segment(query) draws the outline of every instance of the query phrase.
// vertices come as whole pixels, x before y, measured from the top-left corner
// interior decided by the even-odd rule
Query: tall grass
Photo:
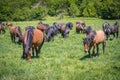
[[[23,59],[21,59],[22,53],[22,45],[18,45],[11,42],[10,36],[8,27],[7,29],[6,27],[6,33],[4,34],[0,34],[0,80],[120,80],[120,75],[119,77],[120,71],[120,55],[119,51],[120,47],[120,35],[118,39],[114,39],[111,41],[107,41],[107,45],[106,47],[105,54],[102,53],[102,46],[100,45],[100,53],[99,57],[89,58],[84,57],[88,54],[84,53],[83,46],[83,42],[82,38],[84,38],[86,34],[76,34],[75,31],[75,22],[80,20],[84,20],[86,22],[87,26],[91,25],[95,31],[96,30],[102,29],[102,23],[106,21],[106,20],[88,18],[66,18],[61,20],[57,20],[57,19],[53,17],[53,18],[48,17],[48,18],[42,22],[52,25],[53,22],[65,22],[65,23],[69,21],[73,22],[74,26],[70,33],[68,38],[64,39],[60,36],[62,35],[55,36],[55,38],[54,42],[45,42],[41,50],[40,57],[38,58],[31,59],[30,63]],[[25,21],[23,22],[13,22],[14,25],[19,25],[22,29],[22,33],[24,33],[24,31],[25,27],[30,25],[35,26],[36,26],[39,21]],[[107,20],[112,26],[116,20]],[[120,20],[117,20],[119,23],[120,24]]]

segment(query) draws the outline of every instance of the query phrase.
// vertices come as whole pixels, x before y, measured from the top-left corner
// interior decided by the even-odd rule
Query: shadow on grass
[[[79,59],[80,60],[84,60],[88,58],[90,58],[89,54],[86,55]]]

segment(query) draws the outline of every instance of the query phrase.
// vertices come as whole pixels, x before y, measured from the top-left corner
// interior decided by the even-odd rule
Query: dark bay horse
[[[66,38],[69,34],[70,30],[72,30],[73,26],[72,22],[69,22],[65,24],[64,23],[60,23],[60,31],[63,38]]]
[[[44,42],[44,39],[43,32],[37,29],[34,29],[30,28],[32,29],[27,28],[29,29],[25,31],[23,38],[23,57],[22,55],[23,59],[25,56],[25,54],[28,61],[29,61],[31,57],[30,50],[32,47],[32,54],[34,58],[34,48],[36,52],[36,57],[38,57],[38,53],[40,53],[41,48]]]
[[[89,56],[92,57],[95,55],[95,47],[97,51],[97,55],[98,55],[99,49],[99,44],[102,43],[103,52],[104,54],[105,45],[106,47],[105,35],[104,31],[100,30],[96,31],[94,31],[90,32],[84,40],[83,42],[84,46],[84,51],[89,53]],[[93,51],[91,55],[90,51],[93,46]]]
[[[106,37],[107,41],[109,37],[110,39],[110,34],[112,34],[114,38],[115,37],[118,38],[119,32],[119,23],[117,22],[115,22],[113,26],[110,26],[109,23],[105,22],[104,24],[103,22],[103,31],[104,31],[106,35]]]
[[[5,31],[5,27],[3,23],[0,23],[0,34],[3,33],[7,32]]]
[[[80,33],[81,31],[81,33],[85,31],[85,27],[86,25],[84,21],[83,21],[78,22],[77,20],[76,25],[76,33]]]
[[[16,42],[17,36],[19,40],[17,41],[20,43],[21,43],[23,38],[21,30],[22,29],[18,26],[11,26],[9,27],[10,31],[11,40],[14,42]]]

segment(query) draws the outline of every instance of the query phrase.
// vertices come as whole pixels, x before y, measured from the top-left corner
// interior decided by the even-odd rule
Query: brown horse
[[[85,52],[88,52],[90,57],[93,57],[95,53],[95,47],[97,51],[97,55],[96,56],[98,55],[98,52],[99,52],[99,44],[102,43],[102,47],[103,47],[103,53],[104,53],[104,50],[106,45],[106,41],[105,41],[105,34],[104,31],[101,30],[98,30],[98,31],[93,31],[89,33],[89,35],[84,39],[83,43],[84,43],[84,50]],[[91,55],[90,51],[93,45],[93,54]],[[97,47],[97,48],[96,47]]]
[[[25,31],[23,38],[23,56],[22,56],[24,59],[25,54],[28,61],[29,61],[31,57],[30,50],[32,47],[32,52],[34,58],[34,48],[36,52],[36,57],[38,57],[38,53],[40,53],[40,50],[44,42],[44,37],[43,39],[44,35],[43,37],[43,32],[37,29],[29,29]]]
[[[17,36],[19,40],[18,41],[20,44],[22,41],[22,35],[21,28],[18,26],[11,26],[10,28],[9,26],[11,39],[13,42],[17,42],[16,41]]]
[[[37,25],[37,29],[41,30],[43,33],[45,31],[46,32],[49,27],[49,25],[48,24],[44,24],[41,22],[40,21]]]
[[[1,23],[0,26],[0,34],[3,33],[7,32],[5,30],[4,24]]]
[[[85,31],[85,27],[86,25],[84,21],[79,21],[81,22],[76,22],[76,33],[80,33],[81,31],[81,33]]]

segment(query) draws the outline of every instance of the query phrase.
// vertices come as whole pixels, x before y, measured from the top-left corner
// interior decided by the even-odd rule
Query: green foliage
[[[84,9],[83,12],[83,16],[88,17],[97,17],[96,9],[95,8],[93,3],[89,3]]]
[[[45,17],[46,15],[55,16],[64,15],[62,14],[72,17],[79,16],[96,17],[106,19],[119,19],[120,17],[120,8],[117,6],[120,6],[120,1],[118,0],[14,0],[16,1],[8,0],[0,0],[0,19],[7,21],[8,20],[20,21],[27,20],[41,19]],[[65,11],[63,12],[58,14],[58,11]],[[37,8],[41,8],[42,9],[37,9]],[[44,9],[46,10],[43,10]],[[41,11],[38,11],[39,10]],[[33,12],[34,11],[36,12]]]
[[[42,19],[47,15],[47,11],[46,7],[42,6],[41,7],[35,8],[32,12],[32,18],[35,19],[41,20]]]
[[[70,5],[68,12],[69,12],[69,16],[74,17],[79,15],[79,10],[77,6],[76,6],[74,3]]]

